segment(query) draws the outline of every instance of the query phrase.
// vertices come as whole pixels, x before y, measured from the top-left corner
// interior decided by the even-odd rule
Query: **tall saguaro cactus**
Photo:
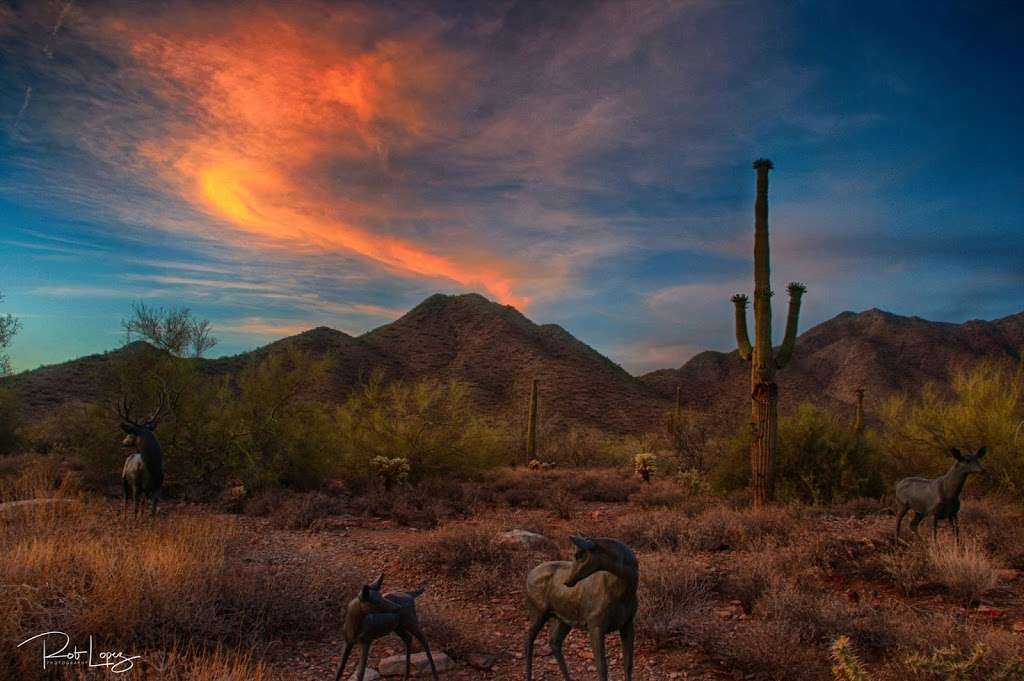
[[[863,387],[856,388],[857,404],[853,429],[855,434],[860,435],[864,432],[864,408],[863,404],[865,391]]]
[[[538,409],[538,381],[535,377],[532,382],[529,404],[528,419],[527,446],[527,462],[531,461],[536,458],[537,448],[537,442],[536,433]]]
[[[740,293],[731,298],[734,305],[737,343],[741,358],[751,362],[752,404],[751,427],[752,431],[751,456],[753,501],[755,506],[762,506],[772,501],[774,485],[774,466],[778,443],[778,389],[774,379],[776,371],[787,366],[795,347],[801,298],[807,289],[800,283],[789,283],[788,290],[790,301],[783,344],[774,352],[772,345],[772,323],[768,221],[768,172],[774,167],[768,159],[760,159],[752,163],[757,175],[755,211],[754,270],[754,311],[755,337],[753,346],[748,337],[746,314],[748,297]]]

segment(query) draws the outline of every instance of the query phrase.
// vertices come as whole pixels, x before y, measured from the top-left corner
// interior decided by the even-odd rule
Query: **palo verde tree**
[[[731,298],[734,305],[737,344],[741,358],[751,362],[752,403],[750,456],[752,472],[751,483],[755,508],[769,503],[773,497],[774,468],[778,447],[778,389],[775,379],[775,372],[787,365],[792,356],[796,339],[801,298],[806,289],[804,285],[795,282],[788,285],[789,309],[783,344],[774,352],[772,345],[772,323],[768,218],[768,172],[774,167],[768,159],[759,159],[752,164],[757,174],[755,210],[754,275],[754,298],[755,341],[752,346],[748,336],[746,314],[748,298],[740,293]]]
[[[142,301],[133,304],[131,317],[122,321],[122,327],[129,341],[136,337],[146,340],[156,347],[178,357],[199,358],[216,345],[217,339],[212,336],[210,321],[195,318],[187,307],[181,307],[166,309],[148,306]]]
[[[11,373],[11,365],[9,356],[6,352],[6,349],[20,328],[20,320],[15,317],[12,314],[8,313],[4,315],[0,315],[0,376],[6,375]],[[0,294],[0,301],[4,300],[2,294]]]

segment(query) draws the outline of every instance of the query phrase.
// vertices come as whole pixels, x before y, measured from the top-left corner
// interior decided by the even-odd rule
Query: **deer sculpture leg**
[[[607,660],[605,646],[605,635],[603,630],[599,627],[592,627],[589,632],[595,660],[600,681],[608,681],[608,675]]]
[[[548,613],[535,613],[530,627],[527,633],[525,644],[526,670],[526,681],[532,681],[533,652],[535,639],[549,618]]]
[[[411,627],[410,632],[421,644],[427,657],[431,669],[433,681],[438,681],[438,675],[429,645],[421,630],[417,627]]]
[[[915,511],[915,514],[911,522],[911,528],[917,537],[920,538],[919,527],[920,524],[924,518],[924,515]]]
[[[405,646],[405,669],[403,677],[403,681],[407,681],[409,677],[411,669],[411,649],[412,637],[406,630],[401,630],[396,632],[400,637],[402,639]]]
[[[555,658],[563,677],[565,681],[571,681],[563,652],[563,644],[566,637],[571,630],[571,627],[560,620],[556,619],[552,626],[550,638],[550,642],[552,653]]]
[[[359,671],[357,678],[357,681],[364,681],[366,671],[369,659],[370,640],[364,640],[362,644],[361,657]]]
[[[158,502],[160,501],[160,491],[158,490],[151,495],[152,509],[151,513],[153,518],[156,518]]]
[[[937,513],[932,516],[932,532],[933,536],[932,540],[934,544],[937,540],[937,530],[939,518]]]
[[[900,529],[904,518],[909,511],[909,507],[905,505],[900,505],[897,516],[896,528],[895,533],[895,542],[898,544],[900,541]]]
[[[632,681],[632,676],[634,660],[634,650],[635,628],[634,621],[631,621],[620,630],[620,636],[622,644],[623,656],[623,664],[625,677],[625,681]]]
[[[350,643],[346,643],[344,649],[341,661],[336,676],[335,681],[339,681],[343,674],[344,669],[354,646]]]
[[[958,545],[960,542],[960,528],[959,519],[958,515],[954,515],[950,517],[950,522],[953,529],[955,541]]]

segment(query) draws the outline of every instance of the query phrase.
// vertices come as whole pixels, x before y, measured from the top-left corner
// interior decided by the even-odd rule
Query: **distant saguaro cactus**
[[[859,387],[856,389],[857,401],[857,405],[853,429],[855,433],[859,435],[863,433],[864,429],[864,410],[863,403],[865,391],[864,387]]]
[[[681,385],[677,385],[675,395],[675,406],[673,416],[672,425],[673,435],[678,437],[682,428],[682,389]]]
[[[777,352],[773,352],[772,343],[770,267],[768,221],[768,171],[773,167],[770,160],[760,159],[752,163],[757,175],[755,211],[754,274],[755,281],[754,298],[755,343],[751,345],[747,329],[746,312],[748,297],[742,294],[733,295],[737,344],[742,359],[751,361],[752,404],[751,433],[752,437],[751,450],[752,484],[754,506],[762,506],[772,500],[774,488],[774,465],[778,443],[778,391],[774,373],[788,364],[795,346],[801,298],[806,290],[805,286],[795,282],[788,285],[790,300],[784,340]]]
[[[537,439],[536,435],[538,412],[538,381],[535,377],[532,382],[529,404],[528,419],[527,446],[527,460],[528,462],[536,459],[537,447]]]

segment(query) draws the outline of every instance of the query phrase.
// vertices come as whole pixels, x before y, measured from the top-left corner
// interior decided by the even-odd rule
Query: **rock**
[[[382,660],[378,666],[379,673],[383,676],[400,676],[404,674],[405,664],[405,654],[401,654],[388,657]],[[425,653],[421,652],[411,655],[411,676],[427,676],[431,674],[429,662]],[[433,655],[436,668],[439,673],[449,670],[455,665],[452,661],[444,652],[438,652]]]
[[[466,663],[470,666],[478,670],[489,671],[494,667],[496,660],[494,655],[483,653],[470,653],[466,659]]]
[[[505,544],[517,544],[528,547],[533,547],[547,542],[547,538],[542,535],[532,532],[520,529],[513,529],[500,535],[499,542]]]
[[[77,503],[75,499],[57,498],[38,498],[36,499],[20,500],[0,503],[0,511],[12,509],[40,506]]]
[[[1024,633],[1024,620],[1019,620],[1014,622],[1011,628],[1015,632]]]
[[[368,667],[364,676],[364,681],[378,681],[381,677],[379,673],[375,669]],[[358,667],[355,672],[349,677],[349,681],[358,681]]]

